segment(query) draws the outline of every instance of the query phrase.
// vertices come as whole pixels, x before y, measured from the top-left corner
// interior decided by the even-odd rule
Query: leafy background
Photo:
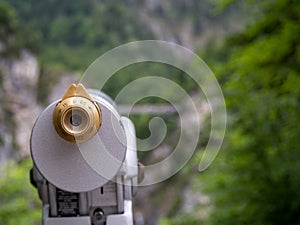
[[[300,151],[298,142],[300,130],[299,124],[300,108],[300,2],[295,0],[254,0],[236,1],[232,0],[212,1],[183,0],[167,1],[151,5],[151,1],[104,1],[81,0],[71,1],[3,0],[0,3],[0,44],[5,47],[1,49],[1,60],[7,61],[17,58],[21,49],[29,49],[36,54],[41,67],[37,97],[40,104],[47,104],[52,87],[64,71],[72,71],[79,74],[98,56],[111,48],[130,41],[145,39],[161,39],[175,42],[190,47],[204,59],[216,74],[224,93],[228,114],[228,126],[225,141],[217,158],[209,169],[201,173],[196,170],[207,139],[204,131],[198,150],[192,159],[179,174],[160,185],[150,195],[149,205],[160,210],[156,220],[146,220],[145,224],[176,225],[184,224],[223,225],[300,225]],[[30,160],[16,157],[12,153],[10,159],[1,165],[0,186],[0,224],[40,224],[41,206],[34,188],[30,186],[28,179],[28,171],[31,166]],[[172,68],[148,64],[149,74],[156,72],[163,74],[167,71],[172,71],[173,79],[191,93],[195,90],[195,85],[180,72]],[[105,88],[113,97],[129,80],[120,71]],[[132,118],[141,137],[148,135],[147,123],[150,119],[148,115],[139,115]],[[0,122],[9,126],[12,133],[16,132],[14,121],[10,121],[9,112]],[[129,79],[137,78],[143,68],[138,66],[122,72],[136,74]],[[169,116],[169,130],[176,133],[175,119]],[[159,103],[158,99],[149,99],[144,102]],[[157,24],[164,28],[164,32],[157,32]],[[14,146],[15,152],[20,151],[21,146]],[[1,101],[1,107],[5,107],[5,102]],[[145,161],[148,155],[141,155]],[[166,205],[161,202],[162,197]],[[171,192],[175,194],[168,197]]]

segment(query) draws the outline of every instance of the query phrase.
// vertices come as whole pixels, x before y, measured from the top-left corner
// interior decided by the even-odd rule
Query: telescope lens
[[[76,114],[72,115],[70,118],[70,122],[72,125],[77,127],[78,126],[82,123],[82,117],[80,115]]]
[[[63,129],[69,134],[73,136],[75,135],[79,136],[86,133],[88,129],[92,126],[92,119],[93,119],[84,108],[75,107],[71,107],[63,113],[61,123]]]
[[[64,139],[71,142],[83,142],[88,140],[97,133],[101,123],[101,112],[97,104],[90,100],[86,98],[78,96],[73,97],[69,97],[63,100],[56,105],[53,116],[53,120],[55,128],[58,134]]]

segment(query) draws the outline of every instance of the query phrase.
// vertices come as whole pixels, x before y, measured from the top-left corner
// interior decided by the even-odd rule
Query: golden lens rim
[[[88,140],[94,136],[100,128],[102,120],[102,116],[100,108],[97,103],[91,100],[84,97],[79,96],[70,97],[62,100],[56,105],[53,115],[53,121],[55,129],[58,135],[67,141],[72,142],[84,142]],[[80,126],[78,127],[71,125],[70,117],[74,115],[79,112],[83,119]]]
[[[61,121],[62,127],[68,134],[73,135],[79,135],[85,133],[88,129],[90,125],[91,122],[90,117],[87,112],[83,109],[78,107],[70,107],[70,108],[65,111],[65,112],[61,117]],[[73,116],[74,116],[77,115],[81,118],[81,121],[79,125],[73,125],[71,121]]]

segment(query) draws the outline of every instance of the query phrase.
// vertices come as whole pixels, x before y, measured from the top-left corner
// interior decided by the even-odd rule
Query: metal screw
[[[101,221],[104,216],[104,214],[102,210],[101,209],[97,209],[94,211],[94,215],[95,219],[99,221],[100,219]]]

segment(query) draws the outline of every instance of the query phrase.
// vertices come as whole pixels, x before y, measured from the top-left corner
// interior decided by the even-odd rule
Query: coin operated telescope
[[[127,118],[119,115],[112,100],[102,92],[91,90],[87,91],[82,84],[72,84],[61,99],[52,103],[41,113],[32,130],[31,141],[31,152],[34,165],[30,173],[31,183],[36,187],[43,204],[42,215],[43,225],[133,225],[132,202],[136,187],[142,175],[137,159],[135,129],[131,121]]]

